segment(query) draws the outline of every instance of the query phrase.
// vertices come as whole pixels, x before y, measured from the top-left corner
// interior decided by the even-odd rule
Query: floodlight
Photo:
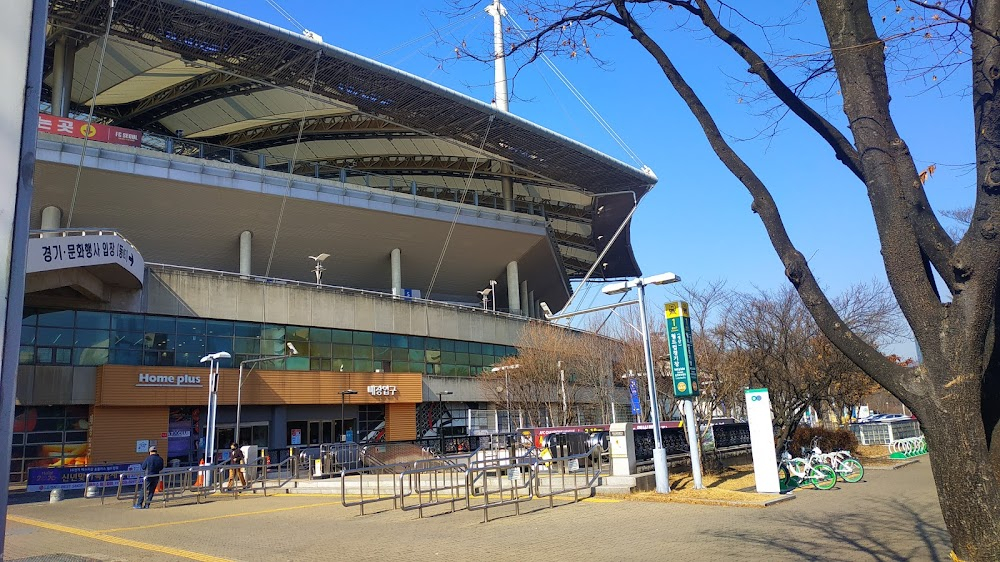
[[[544,314],[547,318],[552,316],[553,314],[546,302],[540,302],[539,305],[542,309],[544,313]]]
[[[644,278],[642,281],[644,285],[662,285],[681,281],[680,277],[671,272],[664,273]]]
[[[322,253],[316,256],[307,256],[311,259],[313,259],[317,261],[317,262],[321,262],[330,257],[330,254],[326,253]]]
[[[231,354],[225,351],[222,351],[207,355],[201,358],[200,361],[202,363],[214,360],[225,359],[231,358]]]
[[[625,293],[630,289],[628,281],[623,281],[603,286],[601,290],[603,294],[610,295]]]
[[[295,346],[294,346],[292,342],[288,342],[287,341],[286,346],[291,354],[293,355],[297,355],[299,353],[298,352]]]
[[[488,296],[492,291],[492,289],[490,288],[486,288],[486,289],[479,291],[476,292],[484,297]]]

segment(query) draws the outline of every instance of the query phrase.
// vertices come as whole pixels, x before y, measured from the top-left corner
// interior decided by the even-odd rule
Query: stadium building
[[[448,413],[489,403],[472,376],[514,351],[523,326],[540,318],[539,301],[559,309],[571,297],[572,282],[591,272],[599,280],[640,275],[623,221],[657,180],[651,171],[638,169],[483,102],[330,45],[193,0],[50,0],[25,294],[11,478],[23,481],[27,468],[139,459],[152,442],[171,459],[194,463],[203,454],[209,368],[200,359],[218,351],[232,356],[221,360],[217,444],[233,440],[240,401],[239,441],[276,449],[348,439],[410,439],[445,428]]]

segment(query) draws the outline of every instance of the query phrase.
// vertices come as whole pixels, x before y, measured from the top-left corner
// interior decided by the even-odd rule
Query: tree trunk
[[[978,406],[971,408],[968,400],[958,399],[950,401],[949,413],[943,413],[929,401],[924,408],[918,407],[923,428],[930,452],[929,456],[943,516],[952,540],[953,551],[961,561],[1000,561],[1000,489],[998,485],[998,474],[991,466]]]

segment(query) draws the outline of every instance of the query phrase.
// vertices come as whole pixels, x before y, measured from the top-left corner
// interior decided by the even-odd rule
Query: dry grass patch
[[[773,500],[777,497],[772,494],[761,494],[740,490],[751,489],[755,486],[752,465],[742,464],[727,467],[717,474],[704,474],[702,478],[704,489],[698,490],[694,489],[693,477],[690,471],[672,470],[669,475],[671,492],[665,495],[654,492],[640,492],[631,494],[624,499],[632,501],[688,503],[753,507],[764,507],[765,503]]]

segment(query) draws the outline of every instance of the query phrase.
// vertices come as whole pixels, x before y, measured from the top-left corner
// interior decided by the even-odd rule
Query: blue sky
[[[586,57],[552,60],[641,160],[632,160],[542,61],[520,70],[513,82],[512,112],[635,166],[649,165],[661,180],[643,200],[630,229],[639,265],[647,275],[673,270],[688,284],[720,279],[741,290],[781,288],[788,281],[758,217],[750,211],[750,195],[713,154],[698,125],[645,51],[618,29],[591,39],[593,53],[610,64],[601,68]],[[791,116],[780,121],[777,135],[758,136],[772,121],[758,115],[769,104],[750,102],[752,91],[735,79],[747,80],[746,64],[702,32],[675,29],[679,13],[663,11],[646,23],[707,105],[738,152],[770,188],[794,243],[809,260],[822,285],[834,296],[856,283],[886,279],[864,186],[833,158],[832,150]],[[278,0],[278,4],[299,23],[292,23],[265,0],[211,0],[214,4],[297,32],[303,26],[322,36],[325,42],[396,67],[487,102],[493,98],[493,67],[467,59],[454,60],[454,46],[462,41],[482,53],[493,23],[485,13],[468,19],[448,17],[446,2],[327,2]],[[960,74],[938,82],[929,74],[892,82],[893,112],[898,129],[917,160],[918,170],[935,163],[938,170],[926,186],[931,203],[938,211],[970,206],[974,191],[971,103],[962,93],[967,76]],[[744,22],[723,19],[723,23],[747,32],[746,38],[760,53],[817,53],[825,42],[814,6],[807,4],[788,27],[768,29],[769,42]],[[834,86],[834,96],[813,106],[843,129],[844,120]],[[787,13],[768,13],[770,2],[748,8],[756,21],[773,22]],[[653,304],[672,299],[664,287],[649,291]],[[897,14],[886,6],[887,25],[909,14]],[[912,356],[913,345],[894,346],[894,352]],[[601,296],[591,302],[592,292],[577,305],[603,304]],[[508,72],[513,77],[518,61],[508,61]]]

